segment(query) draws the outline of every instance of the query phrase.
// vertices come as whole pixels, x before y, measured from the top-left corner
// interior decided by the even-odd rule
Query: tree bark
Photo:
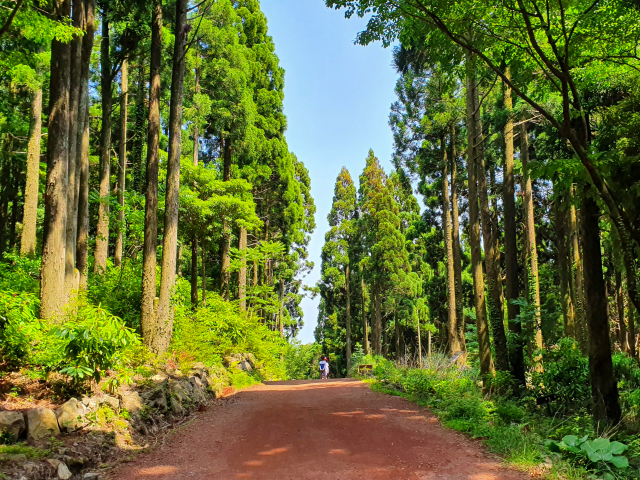
[[[576,208],[572,197],[569,212],[569,218],[570,240],[572,251],[571,255],[572,271],[572,300],[575,310],[575,318],[574,337],[580,346],[583,353],[587,353],[586,338],[585,303],[584,292],[582,258],[580,250],[579,235],[580,237]],[[573,198],[573,186],[571,194]]]
[[[596,202],[589,193],[587,187],[584,193],[583,202],[581,210],[582,230],[582,241],[584,252],[584,276],[585,298],[590,299],[585,304],[589,333],[589,368],[592,391],[593,409],[593,417],[596,422],[604,421],[615,425],[620,421],[621,413],[618,398],[617,381],[614,374],[611,353],[611,346],[609,338],[609,324],[607,314],[607,300],[602,265],[602,258],[599,222],[600,210]]]
[[[110,186],[111,150],[112,84],[112,75],[111,71],[109,23],[108,14],[108,2],[103,3],[102,23],[101,58],[101,83],[102,105],[102,123],[100,147],[100,178],[99,191],[100,201],[98,211],[98,222],[97,226],[94,271],[96,273],[102,273],[106,271],[109,241],[109,208]]]
[[[350,287],[350,266],[347,264],[345,272],[345,284],[346,306],[345,324],[346,334],[346,353],[347,375],[351,368],[351,357],[352,353],[351,340],[351,310]]]
[[[498,243],[498,233],[494,229],[488,195],[487,172],[485,165],[485,160],[483,142],[483,130],[481,119],[479,96],[479,89],[476,83],[474,90],[474,115],[475,129],[474,144],[477,187],[480,208],[482,235],[485,257],[486,276],[488,283],[487,313],[493,334],[495,354],[495,368],[500,371],[509,371],[508,351],[504,324],[502,283],[500,277],[500,267],[496,260],[498,254],[496,250]]]
[[[191,277],[190,281],[191,291],[191,300],[194,310],[197,306],[198,302],[198,243],[197,238],[194,234],[191,240]]]
[[[157,288],[156,279],[158,228],[157,218],[160,120],[159,104],[160,96],[160,84],[162,49],[162,0],[155,0],[151,27],[152,31],[150,62],[149,118],[148,129],[146,171],[145,214],[143,257],[143,270],[141,312],[141,324],[143,339],[146,346],[151,349],[155,348],[156,324],[156,298]]]
[[[627,331],[625,317],[625,311],[624,290],[622,284],[622,275],[619,269],[616,269],[615,273],[616,291],[616,302],[619,325],[618,338],[622,352],[629,352],[629,344],[627,336]]]
[[[128,93],[129,84],[128,73],[128,61],[124,58],[121,68],[121,85],[120,108],[120,132],[119,161],[117,198],[120,209],[118,213],[118,219],[117,234],[114,258],[114,263],[116,267],[120,267],[122,263],[124,245],[125,219],[124,213],[126,182],[127,152]]]
[[[87,286],[88,262],[89,207],[89,174],[90,123],[89,108],[89,80],[91,55],[93,50],[95,27],[95,0],[85,0],[85,18],[84,23],[86,32],[82,39],[81,78],[81,86],[78,127],[76,140],[76,163],[78,171],[78,201],[77,224],[76,257],[76,267],[79,273],[79,288],[86,290]]]
[[[523,174],[524,206],[525,216],[525,241],[527,256],[529,263],[529,274],[530,278],[529,287],[529,296],[536,309],[534,329],[536,345],[539,349],[543,349],[543,342],[541,325],[540,296],[537,249],[535,231],[535,223],[532,184],[529,169],[529,144],[526,123],[521,123],[521,155]]]
[[[451,139],[451,146],[452,150],[451,159],[451,193],[452,215],[452,238],[454,269],[456,310],[456,322],[458,330],[458,340],[460,344],[460,349],[466,353],[466,343],[465,332],[466,328],[464,314],[464,301],[462,287],[462,258],[459,234],[460,230],[459,219],[459,212],[457,188],[457,164],[456,143],[457,139],[455,126],[452,126]]]
[[[141,53],[138,57],[137,89],[135,100],[135,123],[133,137],[134,138],[131,153],[131,162],[133,173],[133,189],[139,193],[143,193],[143,162],[142,157],[145,131],[146,109],[146,96],[145,59]]]
[[[554,184],[555,196],[554,206],[556,238],[558,265],[560,280],[561,296],[564,324],[564,333],[566,337],[575,338],[575,314],[571,296],[570,280],[571,274],[570,275],[567,235],[567,213],[563,196]]]
[[[630,303],[634,305],[635,309],[640,312],[640,297],[636,280],[637,278],[635,274],[635,263],[631,252],[622,247],[625,270],[626,270],[627,287]],[[638,353],[635,339],[636,335],[634,314],[633,309],[630,309],[629,320],[629,326],[628,330],[629,334],[629,354],[634,358],[638,358]]]
[[[71,46],[54,39],[51,48],[50,111],[48,127],[47,170],[47,183],[45,197],[45,209],[43,251],[41,273],[40,318],[49,319],[62,316],[64,303],[65,251],[67,208],[67,177],[69,146],[69,108],[70,64]],[[71,0],[56,0],[54,4],[55,17],[60,21],[70,15]]]
[[[202,274],[202,307],[206,307],[207,278],[206,275],[206,251],[205,247],[206,243],[204,236],[201,240],[201,244]]]
[[[482,256],[480,244],[480,219],[478,201],[478,187],[476,170],[477,166],[476,155],[476,145],[479,141],[479,131],[477,134],[477,124],[475,116],[480,114],[477,107],[475,91],[477,87],[476,78],[476,58],[468,53],[466,64],[466,101],[468,148],[468,187],[469,209],[469,239],[472,261],[471,269],[473,280],[477,331],[479,347],[479,357],[482,377],[494,373],[494,366],[491,352],[489,334],[486,313],[485,288],[482,265]]]
[[[196,121],[194,122],[193,145],[193,160],[194,166],[197,166],[199,161],[199,131],[198,122]],[[198,67],[196,67],[195,72],[195,86],[194,93],[199,95],[200,91],[200,71]],[[199,58],[198,54],[197,56],[198,60]]]
[[[221,282],[220,289],[222,297],[227,301],[229,301],[230,275],[230,252],[231,234],[228,220],[225,218],[223,222],[223,229],[221,255]],[[231,143],[229,139],[224,139],[223,158],[223,181],[228,182],[231,178]]]
[[[284,339],[284,319],[283,315],[284,311],[284,293],[285,288],[284,279],[280,278],[279,281],[279,320],[278,322],[280,337]]]
[[[241,260],[241,264],[238,277],[238,293],[239,303],[241,311],[246,311],[246,297],[247,275],[246,259],[247,241],[247,228],[243,226],[240,230],[239,247],[242,256]]]
[[[26,182],[25,189],[25,196],[23,214],[23,227],[21,239],[21,255],[34,258],[36,249],[37,210],[38,204],[40,165],[41,143],[42,115],[42,103],[43,97],[42,84],[35,90],[31,101],[30,124],[27,148]]]
[[[9,221],[8,205],[11,194],[11,178],[13,150],[13,139],[9,133],[6,133],[3,147],[2,158],[2,167],[0,170],[0,177],[4,180],[0,185],[0,260],[6,248],[7,228]]]
[[[378,284],[374,282],[373,289],[373,307],[372,344],[372,348],[375,355],[382,355],[382,344],[381,339],[382,331],[380,305],[380,299],[379,288]]]
[[[362,317],[363,335],[363,352],[366,356],[370,353],[369,342],[369,334],[368,323],[366,313],[366,287],[364,279],[362,266],[360,266],[361,287],[362,307],[361,313]]]
[[[454,263],[452,232],[450,213],[450,205],[448,175],[448,164],[446,142],[444,134],[441,139],[442,167],[443,221],[447,275],[447,301],[448,323],[448,334],[449,354],[453,357],[456,353],[460,351],[460,344],[458,336],[457,318],[456,311],[456,301]]]
[[[81,105],[82,83],[82,38],[78,37],[71,42],[71,50],[69,104],[69,140],[67,206],[66,241],[65,258],[65,302],[69,301],[74,291],[79,289],[79,279],[76,267],[76,248],[78,219],[79,169],[77,153],[78,147],[78,128],[84,113],[80,111]],[[73,26],[84,30],[85,11],[84,0],[73,0]]]
[[[167,170],[162,265],[162,272],[156,322],[156,329],[152,346],[152,350],[160,354],[164,353],[168,349],[172,334],[174,314],[171,302],[171,297],[175,284],[179,210],[180,167],[182,134],[182,121],[184,90],[185,52],[188,31],[186,27],[188,0],[176,0],[175,32],[169,125],[169,146]]]
[[[520,385],[525,385],[525,370],[523,346],[522,329],[520,322],[516,320],[520,312],[519,306],[512,302],[520,298],[520,286],[518,274],[518,253],[516,223],[515,184],[514,171],[514,131],[511,89],[505,85],[504,92],[505,109],[510,113],[504,130],[505,143],[505,163],[503,177],[503,196],[504,214],[506,285],[507,317],[509,329],[514,339],[510,353],[511,372]]]

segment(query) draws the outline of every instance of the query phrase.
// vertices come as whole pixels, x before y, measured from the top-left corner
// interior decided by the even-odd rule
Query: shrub
[[[297,380],[317,378],[320,376],[316,367],[319,358],[321,354],[322,346],[316,343],[304,345],[299,343],[292,343],[287,346],[284,358],[287,377],[289,379]]]
[[[105,371],[121,365],[126,356],[127,349],[139,344],[139,339],[133,331],[125,325],[122,320],[112,315],[103,308],[86,305],[79,308],[76,317],[52,329],[49,333],[62,341],[62,359],[60,372],[68,375],[78,382],[90,377],[99,382]]]
[[[540,404],[546,403],[557,410],[572,412],[578,411],[589,405],[591,394],[588,364],[588,358],[583,356],[574,340],[567,338],[562,338],[558,345],[542,352],[543,357],[544,371],[540,372],[534,371],[531,375],[531,386],[532,392]]]
[[[42,333],[42,325],[37,316],[39,305],[39,300],[34,294],[26,293],[17,293],[10,291],[0,291],[0,351],[3,361],[14,364],[21,363],[29,352],[30,341]]]
[[[286,373],[280,358],[285,355],[287,348],[287,341],[281,338],[278,332],[273,331],[249,313],[240,312],[237,304],[224,301],[218,294],[210,294],[207,298],[207,307],[194,311],[188,306],[178,306],[176,311],[173,336],[171,348],[174,353],[186,352],[196,361],[211,365],[221,365],[224,356],[234,353],[253,353],[260,367],[258,374],[265,379],[285,378]]]

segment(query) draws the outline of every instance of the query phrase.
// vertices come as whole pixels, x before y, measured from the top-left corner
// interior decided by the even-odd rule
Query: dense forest
[[[571,411],[587,406],[596,421],[614,424],[637,415],[637,378],[637,373],[640,296],[638,289],[640,170],[638,143],[640,10],[636,4],[614,0],[565,2],[518,0],[500,2],[403,0],[327,0],[326,5],[369,20],[355,42],[365,45],[377,41],[394,48],[394,65],[399,75],[389,121],[394,135],[393,172],[387,173],[371,151],[357,183],[346,169],[338,175],[322,259],[321,306],[316,337],[342,368],[349,371],[351,356],[371,353],[418,364],[431,349],[478,369],[487,393],[491,382],[513,381],[515,397],[534,391],[538,403],[562,403]]]
[[[128,332],[127,341],[163,358],[180,352],[197,361],[218,362],[229,350],[261,352],[269,375],[282,376],[282,356],[302,324],[303,276],[312,268],[306,248],[315,225],[308,170],[288,147],[284,134],[288,123],[283,111],[284,76],[258,0],[193,2],[61,0],[40,2],[2,1],[0,42],[1,46],[0,171],[0,309],[3,362],[9,369],[22,366],[79,377],[100,379],[113,365],[123,344],[118,329]],[[94,345],[73,349],[69,345],[87,329],[98,332]],[[114,350],[101,361],[95,355],[105,341]]]

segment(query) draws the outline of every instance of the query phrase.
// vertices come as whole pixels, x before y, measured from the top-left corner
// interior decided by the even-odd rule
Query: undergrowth
[[[550,479],[632,479],[640,477],[638,467],[640,437],[620,428],[598,433],[594,428],[588,410],[581,403],[574,409],[566,408],[557,398],[549,416],[549,406],[536,401],[535,389],[531,388],[514,395],[512,383],[508,375],[496,377],[490,390],[483,393],[478,370],[466,367],[462,368],[450,364],[446,356],[434,355],[423,360],[422,368],[397,364],[381,357],[370,356],[354,358],[352,374],[356,375],[360,364],[373,365],[373,379],[371,386],[374,390],[393,395],[401,396],[422,406],[427,407],[439,417],[444,426],[467,434],[474,438],[482,439],[491,451],[499,454],[509,463],[522,469],[531,471]],[[549,448],[550,440],[560,441],[569,434],[590,439],[605,437],[621,441],[630,448],[625,453],[632,465],[627,468],[611,468],[606,463],[594,464],[587,455],[566,456]]]

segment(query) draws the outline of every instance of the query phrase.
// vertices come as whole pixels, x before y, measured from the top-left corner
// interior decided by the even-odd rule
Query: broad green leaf
[[[567,435],[562,438],[562,442],[569,446],[574,446],[574,447],[580,444],[581,443],[576,435]]]
[[[629,462],[627,458],[623,456],[613,456],[611,460],[610,461],[615,467],[619,468],[624,469],[629,467]]]
[[[620,442],[614,441],[613,443],[612,441],[610,445],[611,449],[611,453],[615,455],[619,455],[621,454],[628,449],[628,446],[623,444]]]

